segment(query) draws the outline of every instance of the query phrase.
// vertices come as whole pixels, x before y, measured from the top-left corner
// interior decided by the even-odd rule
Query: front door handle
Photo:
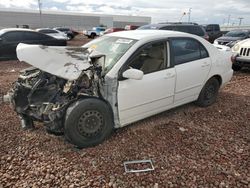
[[[163,78],[167,79],[175,77],[175,74],[171,73],[167,73],[165,77]]]

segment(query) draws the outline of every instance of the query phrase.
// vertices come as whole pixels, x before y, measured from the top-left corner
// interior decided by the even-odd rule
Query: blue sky
[[[239,25],[239,17],[244,17],[242,24],[250,24],[250,0],[179,0],[126,0],[120,1],[108,0],[41,0],[43,10],[66,11],[85,13],[115,14],[127,15],[148,16],[152,17],[152,22],[154,23],[168,21],[188,21],[188,16],[182,14],[191,8],[191,21],[201,23],[199,24],[212,23],[227,24],[229,15],[230,15],[230,24]],[[38,0],[0,0],[0,8],[32,9],[38,9]]]

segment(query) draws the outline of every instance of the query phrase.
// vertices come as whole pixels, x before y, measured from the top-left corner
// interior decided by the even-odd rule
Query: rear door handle
[[[206,67],[210,66],[210,64],[206,62],[205,62],[200,66],[202,67]]]

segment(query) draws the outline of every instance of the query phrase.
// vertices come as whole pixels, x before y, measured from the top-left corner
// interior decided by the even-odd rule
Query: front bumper
[[[237,62],[241,62],[250,63],[250,57],[246,56],[237,56],[236,59]]]

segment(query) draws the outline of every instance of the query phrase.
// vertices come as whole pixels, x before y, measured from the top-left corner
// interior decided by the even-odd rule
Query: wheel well
[[[222,79],[220,75],[214,75],[214,76],[210,78],[210,79],[214,78],[218,80],[221,87],[222,81]]]

